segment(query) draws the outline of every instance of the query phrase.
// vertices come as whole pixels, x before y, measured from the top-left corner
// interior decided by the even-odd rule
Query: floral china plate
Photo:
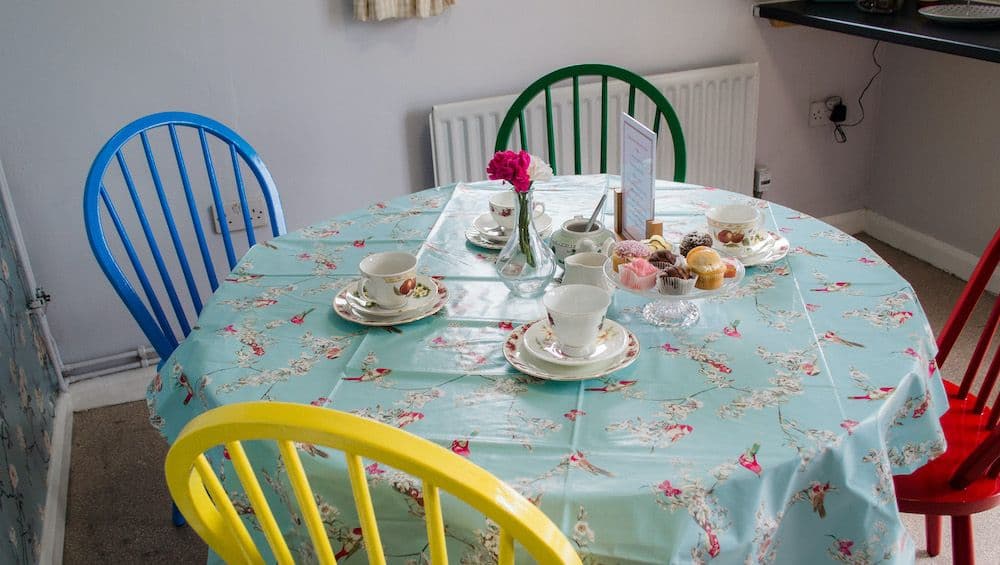
[[[618,357],[625,349],[628,343],[628,334],[624,327],[614,321],[605,319],[603,328],[598,335],[595,351],[586,357],[576,358],[565,355],[559,348],[555,334],[545,322],[532,325],[525,333],[523,339],[523,344],[528,353],[537,360],[556,365],[568,367],[583,367],[600,364],[606,364]]]
[[[537,324],[544,324],[543,319],[519,327],[510,333],[503,346],[503,350],[505,357],[514,368],[527,375],[546,380],[559,381],[583,381],[601,377],[626,368],[634,362],[640,353],[640,349],[638,340],[634,333],[623,327],[627,337],[627,344],[624,352],[604,363],[600,363],[585,367],[571,367],[555,365],[534,358],[525,348],[523,338],[525,333]]]
[[[769,264],[779,260],[787,256],[790,246],[789,241],[783,236],[774,232],[767,232],[764,244],[754,252],[743,257],[739,260],[747,267]]]
[[[435,280],[425,276],[417,275],[417,288],[423,287],[431,291],[426,297],[421,297],[420,302],[421,306],[415,309],[408,309],[398,314],[386,316],[370,316],[359,311],[360,307],[357,296],[352,294],[358,283],[347,284],[335,297],[333,303],[334,310],[341,318],[361,325],[378,327],[398,325],[415,321],[431,316],[441,310],[448,301],[448,291],[445,285],[439,280]]]
[[[420,275],[416,276],[416,285],[410,294],[410,298],[404,306],[397,308],[382,308],[361,293],[358,282],[347,286],[347,292],[344,296],[351,304],[355,312],[370,318],[398,317],[408,315],[427,308],[435,301],[437,290],[437,283],[430,277]]]
[[[509,238],[510,233],[500,233],[497,224],[490,213],[484,213],[477,217],[473,222],[473,226],[479,233],[482,239],[491,241],[500,244],[501,248]],[[534,218],[534,224],[536,229],[539,233],[543,233],[551,227],[553,220],[548,214],[543,213]]]

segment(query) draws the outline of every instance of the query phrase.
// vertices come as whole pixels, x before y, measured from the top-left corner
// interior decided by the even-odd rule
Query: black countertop
[[[915,0],[907,0],[902,10],[894,14],[885,15],[862,12],[852,3],[829,3],[806,1],[794,1],[760,4],[755,7],[755,13],[760,17],[828,30],[972,58],[1000,63],[1000,26],[983,26],[975,27],[948,25],[931,22],[917,13],[917,4]]]

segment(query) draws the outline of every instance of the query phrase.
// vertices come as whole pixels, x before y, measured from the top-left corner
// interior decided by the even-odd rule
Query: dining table
[[[510,189],[497,181],[482,181],[433,188],[383,201],[253,246],[203,307],[196,327],[163,364],[146,394],[151,422],[170,443],[195,416],[222,405],[263,400],[321,406],[371,418],[434,442],[490,471],[537,505],[570,538],[584,563],[913,563],[915,551],[895,505],[892,475],[910,473],[946,450],[939,419],[948,407],[932,331],[911,285],[864,243],[812,216],[771,202],[717,188],[657,180],[654,209],[668,241],[705,226],[705,211],[717,205],[744,203],[760,208],[765,228],[788,239],[788,255],[771,263],[749,267],[740,283],[697,301],[701,317],[687,328],[666,328],[646,323],[641,311],[649,299],[617,289],[607,315],[637,336],[640,354],[629,367],[599,378],[575,382],[543,380],[520,373],[507,362],[501,348],[512,331],[545,315],[540,298],[515,298],[501,282],[493,265],[498,253],[470,244],[465,234],[495,192]],[[341,318],[331,307],[335,294],[359,278],[359,260],[380,251],[407,251],[418,256],[418,271],[447,287],[447,303],[437,314],[405,324],[369,328]],[[385,551],[391,563],[421,563],[428,557],[420,482],[377,461],[364,461]],[[367,561],[343,455],[322,446],[298,444],[339,563]],[[247,450],[291,548],[306,563],[315,557],[275,446],[250,444]],[[454,563],[490,563],[496,560],[498,527],[453,497],[443,499],[449,554]],[[534,183],[535,200],[542,202],[556,229],[573,216],[587,216],[616,177],[583,174]],[[260,547],[268,547],[237,478],[220,447],[209,457]]]

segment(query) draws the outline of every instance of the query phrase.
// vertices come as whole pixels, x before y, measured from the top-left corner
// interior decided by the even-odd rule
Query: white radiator
[[[687,148],[687,182],[751,194],[754,168],[759,81],[758,64],[752,63],[691,70],[644,77],[665,94],[679,117]],[[487,162],[493,153],[498,126],[517,94],[433,106],[430,120],[436,185],[484,179]],[[582,173],[598,173],[600,168],[600,124],[601,96],[600,81],[580,85],[581,111]],[[573,173],[573,118],[571,81],[552,90],[558,173]],[[619,167],[619,114],[627,109],[628,85],[612,79],[609,83],[608,172],[617,174]],[[540,95],[525,110],[530,151],[547,159],[548,153],[545,125],[544,96]],[[658,178],[673,179],[673,151],[665,120],[661,120],[660,135],[666,139],[658,144]],[[652,127],[654,105],[640,92],[636,94],[636,118]],[[513,148],[521,148],[520,137],[515,126]]]

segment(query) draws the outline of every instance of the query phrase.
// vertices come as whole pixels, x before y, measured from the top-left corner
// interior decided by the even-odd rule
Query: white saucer
[[[542,323],[533,324],[523,336],[523,347],[537,360],[555,365],[569,367],[584,367],[600,364],[606,364],[622,354],[628,344],[628,335],[624,327],[614,321],[605,319],[603,329],[599,334],[594,352],[586,357],[578,358],[566,356],[559,348],[555,335],[548,324]]]
[[[418,285],[422,284],[427,288],[431,289],[436,288],[436,292],[421,300],[422,306],[415,310],[408,310],[400,314],[388,316],[369,316],[359,312],[359,306],[354,298],[349,299],[346,295],[356,287],[356,283],[349,284],[336,295],[333,302],[334,311],[343,319],[366,326],[394,326],[419,320],[435,314],[442,309],[447,302],[448,296],[448,291],[446,287],[441,281],[418,275],[417,279]],[[429,280],[433,285],[427,284]]]
[[[755,253],[747,255],[740,260],[747,267],[767,264],[775,262],[787,256],[790,246],[789,241],[783,236],[774,232],[767,232],[765,240],[765,244],[760,250]]]
[[[503,245],[510,237],[509,233],[501,235],[497,230],[498,226],[490,213],[484,213],[477,217],[473,222],[473,226],[479,233],[482,239],[491,241]],[[553,221],[550,215],[543,213],[534,218],[534,224],[537,231],[541,233],[547,230],[552,224]]]
[[[492,250],[502,250],[508,240],[506,239],[499,241],[490,239],[474,227],[469,227],[466,231],[466,237],[468,242],[475,246]],[[551,235],[551,231],[548,230],[538,233],[543,239]]]
[[[536,359],[528,353],[524,346],[523,338],[524,334],[537,324],[545,324],[540,320],[516,328],[508,337],[503,346],[503,350],[505,357],[514,368],[523,373],[541,379],[557,381],[582,381],[601,377],[625,368],[632,364],[638,356],[640,351],[639,343],[634,333],[623,327],[627,337],[627,346],[624,352],[603,363],[598,363],[588,367],[571,367],[555,365]]]
[[[437,284],[432,278],[418,274],[416,278],[416,286],[412,292],[410,298],[404,306],[396,308],[382,308],[360,293],[359,283],[353,283],[347,286],[344,297],[351,305],[355,312],[370,318],[380,318],[405,316],[429,307],[435,300],[437,292]]]

